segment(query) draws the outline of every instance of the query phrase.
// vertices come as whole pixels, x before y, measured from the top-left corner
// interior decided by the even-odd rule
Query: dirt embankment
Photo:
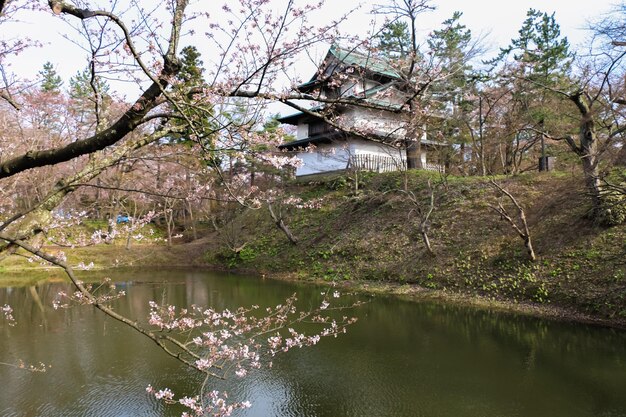
[[[262,210],[242,212],[228,219],[222,232],[212,236],[206,260],[209,264],[304,280],[392,285],[401,291],[467,301],[472,300],[530,311],[539,310],[550,315],[622,325],[626,323],[626,225],[609,228],[597,226],[588,218],[589,202],[584,192],[581,179],[573,174],[532,174],[511,178],[502,178],[497,181],[516,198],[524,209],[537,257],[535,262],[530,262],[523,242],[507,221],[490,207],[498,204],[501,194],[484,178],[448,178],[444,184],[436,174],[414,173],[408,179],[408,189],[414,192],[416,204],[404,193],[405,179],[401,174],[368,175],[360,181],[361,189],[355,192],[350,182],[301,186],[290,190],[307,201],[323,200],[321,209],[283,208],[284,220],[298,240],[298,245],[292,244],[271,220],[269,214]],[[434,254],[427,251],[419,232],[420,211],[428,207],[430,195],[427,184],[429,179],[435,187],[435,206],[428,223],[428,233]],[[505,198],[501,201],[513,218],[518,219],[515,207]],[[244,248],[235,253],[229,247]]]
[[[570,174],[534,174],[500,179],[499,183],[516,197],[524,209],[538,259],[534,263],[529,260],[522,241],[510,225],[490,207],[498,202],[500,195],[485,178],[449,178],[442,184],[439,177],[423,173],[412,173],[407,179],[400,174],[369,175],[361,178],[359,191],[354,192],[353,183],[340,180],[333,183],[295,186],[288,191],[310,202],[322,202],[318,209],[282,207],[284,221],[299,241],[293,245],[276,226],[266,210],[230,210],[221,220],[221,229],[195,242],[175,245],[171,248],[161,245],[132,245],[128,251],[122,245],[104,245],[65,251],[71,264],[94,262],[96,268],[124,267],[193,266],[244,271],[287,279],[334,283],[366,291],[390,293],[412,298],[434,297],[456,302],[494,306],[534,314],[626,327],[626,226],[604,228],[593,224],[586,216],[589,206],[579,178]],[[63,274],[21,259],[2,264],[3,272],[28,271],[29,279],[62,278]],[[427,206],[430,198],[427,185],[429,179],[435,185],[435,206],[427,225],[434,255],[427,252],[419,231],[419,210]],[[0,274],[0,283],[15,284],[15,274]],[[416,204],[402,192],[406,182],[414,193]],[[504,198],[503,203],[515,218],[515,208]]]

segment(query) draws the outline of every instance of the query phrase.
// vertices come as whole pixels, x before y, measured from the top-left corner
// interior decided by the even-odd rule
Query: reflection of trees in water
[[[425,302],[413,303],[392,298],[378,297],[349,314],[360,318],[344,338],[322,340],[316,349],[290,352],[276,359],[272,370],[264,369],[243,380],[235,379],[214,386],[218,389],[227,388],[233,396],[239,393],[259,404],[243,415],[305,415],[326,416],[347,415],[511,415],[514,406],[519,415],[546,415],[546,409],[571,411],[570,415],[599,415],[608,410],[626,410],[626,403],[619,389],[626,384],[626,336],[623,332],[536,319],[498,312]],[[168,386],[178,394],[191,393],[190,373],[148,341],[86,306],[54,311],[50,306],[59,290],[69,290],[67,284],[51,284],[28,288],[0,289],[0,305],[7,303],[14,307],[18,326],[10,329],[0,327],[0,359],[21,357],[52,364],[53,368],[46,374],[32,376],[0,368],[0,404],[12,404],[15,396],[25,407],[46,404],[54,411],[74,406],[78,413],[85,412],[87,404],[70,405],[79,394],[97,402],[99,397],[119,397],[120,404],[141,403],[143,408],[134,414],[155,412],[142,390],[149,384]],[[209,305],[217,309],[256,304],[274,306],[297,290],[302,306],[316,305],[321,299],[320,288],[311,286],[295,287],[286,283],[235,276],[215,276],[202,272],[145,272],[124,283],[117,283],[118,289],[126,289],[129,295],[114,302],[115,307],[131,317],[146,320],[149,299],[180,305]],[[24,391],[25,383],[38,388]]]
[[[573,410],[572,415],[585,408],[590,398],[596,404],[605,404],[597,412],[626,406],[616,387],[625,383],[623,358],[626,335],[601,329],[542,320],[498,312],[431,303],[405,303],[393,298],[381,298],[359,309],[360,322],[352,328],[348,336],[332,345],[322,343],[315,352],[295,353],[280,360],[280,373],[293,398],[324,398],[323,402],[311,404],[312,415],[334,415],[323,407],[328,403],[343,405],[357,403],[356,407],[365,415],[492,415],[507,415],[513,411],[526,415],[546,415],[547,410]],[[599,382],[596,376],[604,372],[614,375]],[[293,382],[293,375],[306,375],[314,377]]]
[[[10,291],[0,288],[0,299],[11,303],[18,313],[19,321],[9,337],[3,335],[3,329],[0,325],[0,360],[13,363],[23,358],[27,363],[43,362],[52,366],[45,374],[35,374],[0,366],[0,379],[2,386],[0,393],[0,415],[93,415],[94,410],[105,409],[113,415],[146,415],[154,412],[155,405],[146,400],[145,387],[150,383],[167,385],[180,392],[193,393],[198,377],[185,369],[175,360],[166,356],[148,340],[137,336],[129,329],[88,306],[78,306],[67,309],[53,310],[52,303],[59,291],[72,290],[68,284],[48,284],[35,287],[14,288]],[[145,315],[148,311],[146,299],[127,297],[120,304],[120,309],[135,309],[138,314]],[[129,283],[128,288],[136,286]]]

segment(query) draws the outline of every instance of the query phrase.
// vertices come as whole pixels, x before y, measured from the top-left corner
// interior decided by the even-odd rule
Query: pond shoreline
[[[118,265],[97,265],[89,271],[99,272],[110,270],[111,271],[126,272],[139,268],[144,269],[189,269],[222,272],[240,275],[244,274],[256,276],[260,278],[323,287],[332,287],[340,290],[372,295],[392,297],[413,302],[434,301],[452,305],[491,310],[509,314],[521,315],[543,319],[612,328],[626,331],[626,320],[597,317],[559,306],[526,302],[514,302],[510,300],[488,298],[478,294],[464,294],[443,290],[431,289],[412,283],[403,283],[360,280],[327,281],[319,279],[301,279],[298,274],[281,272],[271,273],[264,273],[251,268],[228,268],[221,265],[209,265],[198,261],[164,265],[150,265],[132,262],[123,262]],[[55,282],[68,280],[64,272],[59,268],[44,266],[26,265],[22,268],[13,268],[9,271],[5,270],[0,285],[13,287],[37,285],[43,282]]]
[[[326,287],[333,287],[341,290],[373,295],[389,296],[412,302],[434,301],[452,305],[491,310],[509,314],[521,315],[543,319],[612,328],[620,330],[626,330],[626,320],[596,317],[566,308],[558,306],[525,302],[513,302],[509,300],[487,298],[478,294],[463,294],[440,290],[429,289],[416,284],[404,284],[391,282],[369,281],[351,281],[331,282],[320,280],[304,280],[296,278],[289,274],[279,274],[268,276],[261,274],[265,278],[297,283],[301,283]],[[256,272],[248,270],[227,271],[229,272],[250,274]]]

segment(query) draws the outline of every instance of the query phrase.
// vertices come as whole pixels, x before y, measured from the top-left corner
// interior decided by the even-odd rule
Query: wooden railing
[[[371,154],[358,154],[350,156],[347,168],[353,170],[379,172],[390,172],[402,170],[406,168],[406,164],[405,161],[390,156]],[[430,171],[444,172],[445,168],[441,165],[430,163],[424,163],[422,169]]]
[[[404,162],[396,158],[389,156],[370,154],[357,154],[350,157],[348,164],[348,169],[363,171],[382,172],[389,172],[401,170],[404,166]]]

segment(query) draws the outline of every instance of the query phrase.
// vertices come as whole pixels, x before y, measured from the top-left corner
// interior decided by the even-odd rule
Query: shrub
[[[612,192],[604,195],[601,200],[601,204],[598,217],[600,224],[607,226],[614,226],[622,224],[626,221],[626,197],[623,193]]]

